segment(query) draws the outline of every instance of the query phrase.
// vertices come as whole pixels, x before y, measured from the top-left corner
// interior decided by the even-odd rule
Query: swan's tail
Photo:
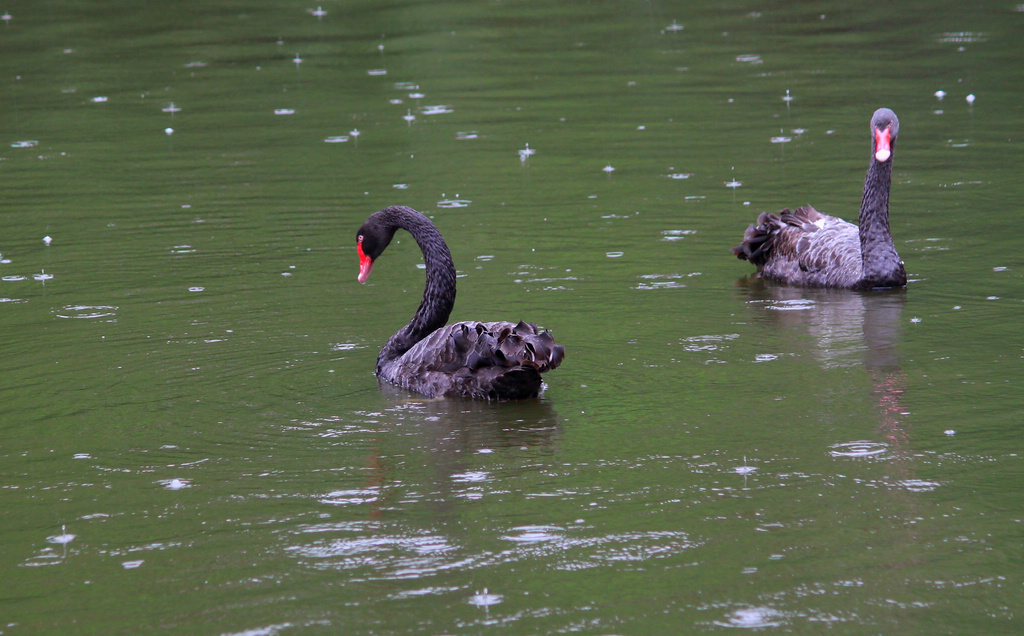
[[[541,374],[558,367],[564,358],[564,347],[555,343],[551,335],[545,331],[539,331],[535,325],[521,321],[515,325],[511,323],[459,323],[451,335],[454,348],[452,371],[461,376],[457,383],[472,388],[470,392],[491,399],[523,399],[537,396],[541,388]]]
[[[539,374],[557,368],[564,358],[564,347],[555,343],[553,337],[546,331],[538,333],[536,325],[521,321],[511,329],[507,327],[498,333],[497,338],[499,349],[508,361],[514,361],[520,366],[535,368]]]
[[[756,223],[749,226],[745,232],[743,240],[739,246],[732,248],[732,252],[741,260],[747,260],[759,268],[766,264],[770,258],[780,231],[785,227],[789,226],[799,228],[808,233],[814,232],[820,228],[824,216],[811,206],[802,206],[795,210],[783,209],[777,214],[763,213],[759,215]]]
[[[759,267],[766,262],[772,246],[772,237],[781,227],[781,221],[777,215],[765,213],[761,213],[758,218],[756,224],[751,224],[745,231],[743,240],[739,246],[732,248],[732,252],[741,260],[747,260]]]
[[[501,372],[491,383],[489,399],[510,400],[528,399],[535,397],[539,394],[542,382],[540,374],[536,369],[529,367],[517,367]]]

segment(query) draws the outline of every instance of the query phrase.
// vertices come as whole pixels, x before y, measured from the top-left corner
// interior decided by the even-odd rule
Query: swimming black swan
[[[858,227],[841,219],[820,213],[811,206],[801,207],[793,211],[785,209],[778,214],[760,213],[756,225],[748,226],[742,243],[732,250],[739,259],[747,260],[756,265],[761,277],[801,286],[865,289],[903,287],[907,282],[906,271],[894,245],[889,226],[889,196],[893,155],[900,123],[892,109],[882,108],[874,112],[871,122],[873,144],[871,160],[865,179]]]
[[[541,374],[557,367],[564,357],[564,349],[546,332],[539,332],[535,325],[522,322],[460,322],[445,326],[453,307],[456,293],[456,271],[448,248],[439,231],[426,216],[409,207],[392,206],[372,214],[357,232],[357,247],[360,259],[359,283],[365,283],[375,260],[384,252],[399,227],[411,233],[422,251],[426,269],[426,285],[421,304],[411,321],[391,337],[378,354],[376,376],[396,385],[433,397],[442,395],[504,400],[536,397],[541,389]]]

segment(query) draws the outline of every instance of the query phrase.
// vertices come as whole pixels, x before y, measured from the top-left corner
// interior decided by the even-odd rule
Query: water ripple
[[[427,116],[441,114],[449,114],[454,112],[450,106],[446,105],[431,105],[422,107],[420,111],[422,114]]]
[[[716,626],[752,629],[760,629],[768,627],[778,627],[784,624],[784,613],[769,607],[755,607],[751,606],[735,610],[726,617],[724,621],[713,621]]]
[[[696,230],[664,230],[660,233],[664,236],[661,240],[670,241],[682,240],[685,236],[691,235],[696,233]]]
[[[379,496],[379,492],[377,488],[362,488],[358,489],[337,490],[324,495],[318,500],[322,503],[330,505],[354,505],[376,502]]]
[[[680,343],[684,345],[684,350],[692,352],[707,351],[713,351],[724,347],[724,343],[739,338],[739,334],[726,334],[722,335],[707,335],[693,336],[680,339]]]
[[[831,447],[830,454],[834,457],[840,457],[861,458],[878,456],[886,452],[890,446],[886,443],[862,440],[835,444]]]
[[[908,479],[897,482],[906,489],[912,492],[930,492],[935,490],[941,486],[942,484],[938,482],[919,479]]]
[[[653,274],[641,275],[640,278],[644,280],[633,287],[633,289],[640,290],[667,289],[679,289],[687,287],[684,283],[678,282],[684,275],[676,274],[669,275]]]
[[[778,300],[757,300],[747,301],[753,304],[763,304],[766,309],[777,311],[795,311],[812,309],[817,305],[814,300],[800,298],[802,299]]]
[[[59,310],[55,315],[59,318],[66,319],[91,319],[104,318],[116,316],[118,307],[101,305],[97,306],[81,305],[68,305]]]

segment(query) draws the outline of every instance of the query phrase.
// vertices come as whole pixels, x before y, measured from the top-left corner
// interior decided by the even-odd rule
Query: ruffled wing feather
[[[493,322],[487,323],[469,321],[451,324],[436,330],[420,341],[399,358],[385,364],[379,374],[385,380],[432,397],[444,395],[504,400],[530,398],[538,395],[542,387],[541,374],[557,367],[564,357],[564,347],[556,344],[549,334],[528,323]]]

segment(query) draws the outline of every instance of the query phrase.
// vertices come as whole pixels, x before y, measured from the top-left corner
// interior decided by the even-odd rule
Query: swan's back
[[[853,287],[863,278],[863,265],[858,227],[841,219],[821,213],[809,205],[795,210],[784,209],[778,214],[760,213],[757,224],[749,226],[740,245],[732,250],[738,257],[757,266],[762,276],[794,285],[821,287]]]
[[[541,374],[557,367],[564,357],[564,347],[556,344],[549,334],[528,323],[466,321],[452,324],[433,331],[396,359],[381,362],[377,374],[384,380],[431,397],[460,396],[496,400],[510,400],[537,397],[542,387]]]

